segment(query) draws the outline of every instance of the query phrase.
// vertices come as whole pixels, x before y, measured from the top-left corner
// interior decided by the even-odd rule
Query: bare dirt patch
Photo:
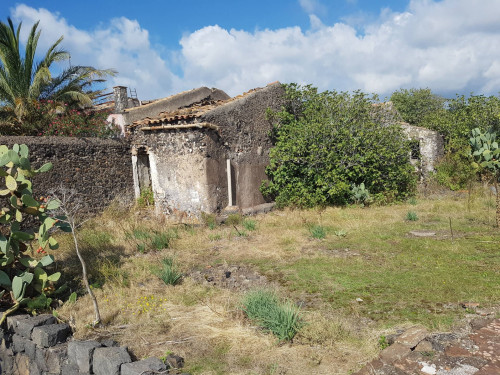
[[[264,288],[274,286],[272,282],[267,277],[260,274],[256,271],[246,266],[234,265],[222,265],[208,266],[201,270],[194,270],[187,275],[195,281],[204,285],[212,286],[227,289],[241,291],[245,291],[253,289]]]

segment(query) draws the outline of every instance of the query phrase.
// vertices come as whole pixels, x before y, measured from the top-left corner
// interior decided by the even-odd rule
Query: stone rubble
[[[379,358],[373,360],[362,369],[353,375],[500,375],[500,319],[492,319],[478,318],[471,322],[472,333],[466,334],[447,333],[429,334],[424,328],[413,327],[392,338],[389,346],[380,353]]]

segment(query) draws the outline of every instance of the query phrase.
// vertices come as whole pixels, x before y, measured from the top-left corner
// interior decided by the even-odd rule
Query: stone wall
[[[35,196],[45,196],[52,190],[62,187],[75,190],[87,213],[98,213],[117,197],[125,201],[133,200],[133,186],[132,167],[130,159],[130,144],[124,140],[117,140],[93,138],[53,137],[22,137],[4,136],[0,138],[0,143],[12,147],[15,143],[27,145],[30,151],[30,161],[34,167],[38,167],[47,162],[51,162],[54,166],[51,171],[33,177],[33,191]]]
[[[410,140],[418,142],[419,160],[411,159],[412,163],[416,163],[416,166],[420,174],[421,180],[427,179],[431,173],[435,171],[435,166],[436,164],[444,154],[444,141],[442,136],[438,132],[425,128],[410,125],[405,123],[401,125],[403,130]]]
[[[28,315],[17,315],[7,317],[7,330],[0,330],[0,375],[133,375],[178,374],[177,369],[183,367],[184,361],[181,357],[170,354],[164,361],[157,358],[149,358],[135,362],[126,347],[120,347],[115,341],[107,340],[102,342],[71,340],[71,328],[65,323],[58,324],[55,318],[51,315],[41,315],[32,317]]]
[[[220,126],[220,135],[227,147],[227,156],[231,161],[233,189],[233,203],[240,208],[244,209],[262,204],[266,202],[259,189],[263,180],[267,179],[265,170],[269,162],[269,154],[272,144],[269,134],[272,129],[272,124],[266,117],[267,109],[279,110],[284,103],[284,89],[280,83],[274,83],[214,109],[201,116],[201,120]]]

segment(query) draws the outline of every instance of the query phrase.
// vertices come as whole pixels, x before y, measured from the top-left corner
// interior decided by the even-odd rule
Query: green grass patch
[[[320,225],[315,225],[317,224],[309,226],[309,230],[310,236],[315,239],[324,239],[326,236],[327,232],[325,227]]]
[[[499,237],[490,244],[463,238],[459,242],[434,239],[413,239],[393,235],[389,241],[374,238],[365,232],[365,240],[358,237],[345,242],[350,244],[346,247],[361,248],[360,244],[367,245],[367,239],[373,239],[370,250],[359,251],[360,255],[342,258],[321,256],[299,259],[281,268],[285,281],[294,291],[318,294],[334,306],[348,310],[354,308],[365,316],[388,323],[395,323],[406,320],[425,324],[431,327],[449,326],[465,312],[458,305],[464,301],[474,301],[483,305],[493,305],[500,299],[500,291],[493,285],[500,285],[500,255],[498,251]],[[356,304],[356,298],[361,298],[364,302]]]
[[[302,325],[299,309],[289,301],[281,302],[275,293],[269,291],[257,290],[246,294],[243,301],[243,310],[249,319],[253,321],[266,330],[270,331],[281,341],[287,341],[292,340]]]

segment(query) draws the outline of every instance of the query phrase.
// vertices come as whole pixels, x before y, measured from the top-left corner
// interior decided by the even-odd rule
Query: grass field
[[[59,316],[72,324],[78,337],[103,337],[112,338],[129,347],[138,358],[153,356],[161,357],[171,352],[186,357],[186,371],[196,374],[349,374],[378,354],[380,337],[397,329],[419,324],[436,331],[451,330],[463,324],[466,316],[475,312],[461,307],[464,302],[480,303],[480,309],[498,309],[500,298],[500,231],[494,227],[494,197],[477,186],[470,198],[465,192],[422,196],[408,203],[381,207],[352,207],[315,210],[280,210],[250,218],[231,217],[231,224],[219,225],[208,219],[206,224],[172,223],[156,218],[150,211],[112,207],[101,216],[86,223],[79,232],[79,239],[90,267],[91,279],[99,302],[104,322],[101,328],[91,329],[92,308],[79,283],[78,264],[69,238],[61,238],[61,249],[54,252],[71,287],[81,295],[74,304],[66,303],[57,310]],[[211,270],[224,270],[236,267],[265,277],[265,287],[300,308],[303,325],[292,341],[283,343],[248,320],[242,310],[242,302],[249,288],[242,285],[229,288],[213,286],[194,277],[195,273],[209,275]],[[180,283],[168,286],[156,275],[164,263],[172,265],[184,275]],[[436,234],[431,237],[411,236],[411,231],[430,231]]]

